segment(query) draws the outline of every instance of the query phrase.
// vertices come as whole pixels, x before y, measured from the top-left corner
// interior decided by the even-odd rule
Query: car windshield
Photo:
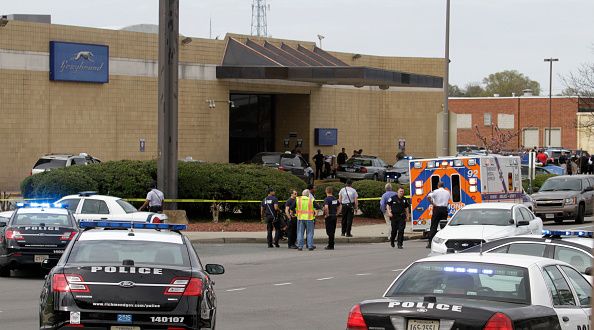
[[[512,219],[512,215],[511,210],[503,209],[461,209],[452,218],[448,225],[450,226],[465,225],[487,225],[506,226],[510,225],[510,219]]]
[[[582,191],[582,186],[581,179],[575,178],[555,178],[546,180],[539,190],[540,191]]]
[[[347,166],[372,166],[372,162],[371,159],[352,158],[350,158],[346,163]]]
[[[530,304],[530,289],[528,273],[526,268],[512,266],[469,262],[428,262],[415,263],[387,290],[386,297],[410,296],[431,296],[460,298],[509,302],[523,304]]]
[[[122,200],[123,199],[120,199],[116,200],[117,204],[121,206],[125,213],[133,213],[137,212],[137,209],[132,205],[126,201]]]
[[[121,265],[124,260],[132,260],[136,264],[152,264],[157,265],[188,266],[190,265],[187,247],[182,244],[148,241],[129,241],[107,240],[78,240],[74,246],[67,262],[72,263],[99,264],[97,263],[116,264]]]
[[[34,166],[34,169],[50,169],[64,167],[66,166],[67,160],[61,159],[56,159],[40,158]]]
[[[408,169],[409,165],[409,161],[405,159],[404,159],[396,162],[393,167],[396,168],[401,168]]]
[[[280,161],[280,155],[263,155],[261,158],[263,164],[272,164],[279,165]]]
[[[67,214],[58,214],[36,213],[26,213],[24,214],[17,214],[12,223],[12,225],[17,226],[71,226],[71,222]]]

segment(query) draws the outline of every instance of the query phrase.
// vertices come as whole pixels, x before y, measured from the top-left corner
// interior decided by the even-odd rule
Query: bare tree
[[[515,138],[520,134],[520,130],[502,130],[496,125],[494,125],[491,136],[486,136],[481,133],[477,124],[475,128],[474,132],[477,138],[481,140],[486,149],[492,153],[501,153],[505,148],[508,142]]]
[[[594,134],[594,63],[582,64],[575,72],[572,72],[562,78],[566,87],[563,92],[563,95],[572,96],[577,96],[578,108],[582,112],[587,114],[576,120],[576,128],[577,128],[583,131],[588,135]]]

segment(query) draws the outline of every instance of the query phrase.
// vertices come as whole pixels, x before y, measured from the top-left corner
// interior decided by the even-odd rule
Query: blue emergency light
[[[575,231],[553,230],[543,230],[543,236],[546,237],[555,237],[568,236],[581,237],[592,238],[593,236],[593,232],[591,231]]]
[[[154,229],[169,230],[173,230],[177,231],[186,229],[188,225],[182,224],[173,224],[155,223],[151,223],[123,221],[82,221],[79,223],[79,227],[84,228],[122,228],[145,229]]]
[[[51,203],[47,202],[43,203],[31,202],[32,203],[26,202],[17,202],[16,205],[17,208],[23,208],[27,207],[36,208],[61,208],[66,207],[60,203]]]

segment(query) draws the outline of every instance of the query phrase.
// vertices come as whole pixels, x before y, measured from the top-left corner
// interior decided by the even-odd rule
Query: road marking
[[[397,269],[391,270],[394,272],[398,272],[404,270],[404,268],[402,269]]]
[[[357,274],[354,275],[358,276],[364,276],[371,275],[371,273],[361,273]]]
[[[241,291],[247,289],[245,288],[235,288],[237,289],[232,289],[224,290],[228,292],[237,291]]]
[[[279,283],[273,285],[275,286],[281,286],[290,285],[293,283],[289,282],[285,282],[287,283]]]
[[[329,280],[335,278],[333,277],[325,277],[327,278],[322,278],[316,279],[319,281]]]

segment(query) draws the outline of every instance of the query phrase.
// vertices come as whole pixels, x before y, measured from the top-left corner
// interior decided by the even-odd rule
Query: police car
[[[72,215],[68,210],[46,203],[39,204],[35,203],[30,204],[18,203],[16,208],[8,222],[0,222],[0,227],[4,227],[0,234],[0,277],[10,276],[10,270],[34,266],[40,266],[45,259],[54,258],[60,258],[67,245],[79,231],[77,223]]]
[[[465,253],[480,252],[481,250],[486,253],[499,253],[518,254],[550,258],[566,262],[573,266],[592,282],[592,250],[594,246],[593,232],[589,231],[585,231],[543,230],[542,235],[523,235],[491,241],[483,244],[482,246],[476,246],[463,251]]]
[[[72,195],[66,196],[57,201],[73,213],[75,218],[79,221],[119,220],[158,223],[164,223],[168,221],[168,217],[164,214],[149,212],[143,212],[139,211],[132,205],[126,201],[118,197],[102,195],[98,195],[96,192],[89,191],[85,192],[81,192],[77,195]]]
[[[346,329],[358,329],[439,330],[444,329],[498,329],[502,330],[525,329],[589,329],[591,310],[591,285],[576,269],[563,262],[551,259],[518,255],[511,259],[507,254],[450,254],[422,259],[413,263],[399,275],[389,287],[381,299],[367,300],[355,305],[350,311]]]
[[[534,215],[528,208],[521,204],[509,203],[479,203],[467,205],[455,213],[446,226],[435,235],[431,244],[431,251],[432,255],[441,254],[460,251],[491,240],[519,235],[530,234],[542,234],[543,226],[542,220]]]
[[[111,221],[97,222],[80,222],[82,232],[73,240],[60,260],[49,260],[44,263],[46,268],[53,267],[46,279],[40,297],[40,329],[93,329],[126,330],[155,329],[214,329],[216,321],[216,299],[214,291],[214,283],[208,274],[224,274],[222,265],[210,264],[203,266],[191,243],[179,230],[185,229],[186,225],[138,223]]]

